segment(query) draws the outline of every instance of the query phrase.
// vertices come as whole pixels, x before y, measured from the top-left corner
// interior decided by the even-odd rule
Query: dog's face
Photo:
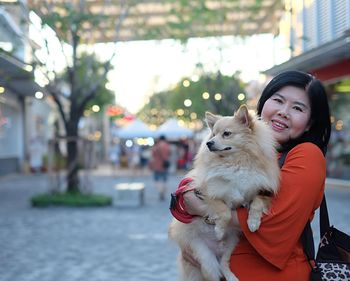
[[[206,144],[209,150],[210,151],[220,155],[221,156],[225,156],[230,154],[243,146],[244,142],[248,135],[252,132],[254,123],[253,122],[253,118],[250,114],[246,106],[242,105],[238,110],[232,117],[224,117],[219,115],[215,115],[209,112],[206,112],[206,120],[207,124],[211,131],[210,137]]]

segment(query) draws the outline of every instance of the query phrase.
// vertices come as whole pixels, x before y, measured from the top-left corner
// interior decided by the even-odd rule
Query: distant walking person
[[[152,157],[150,163],[150,167],[153,172],[155,186],[159,193],[159,198],[162,202],[165,198],[167,188],[166,184],[168,179],[168,169],[170,165],[169,161],[170,157],[170,147],[165,137],[162,134],[156,142],[152,149]]]

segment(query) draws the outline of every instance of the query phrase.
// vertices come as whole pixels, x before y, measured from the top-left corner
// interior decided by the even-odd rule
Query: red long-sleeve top
[[[249,231],[246,221],[248,216],[247,210],[241,207],[237,212],[239,221],[243,234],[240,242],[232,254],[230,264],[231,269],[241,281],[255,281],[259,280],[280,281],[305,281],[309,280],[310,267],[307,261],[300,241],[300,237],[307,221],[313,218],[314,212],[320,205],[323,196],[326,173],[326,161],[320,149],[312,143],[303,143],[295,147],[288,153],[281,171],[281,179],[279,192],[273,201],[269,214],[264,216],[259,230],[253,233]]]

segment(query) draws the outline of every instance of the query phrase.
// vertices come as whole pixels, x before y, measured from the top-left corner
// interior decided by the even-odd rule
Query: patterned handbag
[[[315,260],[314,256],[315,256],[314,242],[310,222],[307,223],[301,237],[302,244],[312,270],[311,269],[310,281],[350,281],[350,236],[342,232],[329,224],[329,219],[325,196],[324,195],[320,209],[320,242]]]

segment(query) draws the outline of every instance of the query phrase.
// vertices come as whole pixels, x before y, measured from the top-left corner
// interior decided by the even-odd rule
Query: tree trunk
[[[78,170],[79,160],[78,162],[79,157],[78,148],[79,148],[78,144],[79,140],[78,135],[78,126],[77,122],[70,121],[67,130],[67,144],[66,142],[67,148],[67,185],[66,192],[80,192],[80,184]]]

